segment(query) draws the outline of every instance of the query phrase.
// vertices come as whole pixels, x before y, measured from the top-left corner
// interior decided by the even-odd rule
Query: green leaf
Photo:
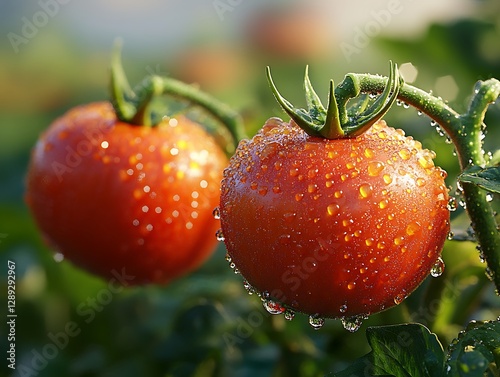
[[[500,320],[495,321],[481,322],[471,322],[465,331],[459,334],[459,337],[452,342],[448,350],[447,367],[446,365],[447,376],[472,377],[483,377],[485,372],[491,367],[500,373]],[[496,368],[492,365],[496,365]]]
[[[496,166],[494,167],[490,167],[483,169],[468,169],[465,171],[458,177],[461,182],[468,183],[472,183],[490,192],[495,193],[500,193],[500,167]]]
[[[368,328],[366,333],[372,352],[358,359],[348,368],[340,372],[330,375],[334,377],[375,376],[420,377],[436,377],[443,376],[443,368],[444,352],[435,334],[431,333],[426,327],[420,324],[404,324],[391,326],[373,327]]]

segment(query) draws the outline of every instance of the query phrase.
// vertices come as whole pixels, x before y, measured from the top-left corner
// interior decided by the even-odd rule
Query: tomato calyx
[[[307,109],[296,108],[280,94],[271,76],[270,68],[266,67],[267,78],[272,91],[277,101],[294,122],[310,135],[331,139],[354,137],[360,135],[384,116],[396,100],[400,89],[404,83],[396,64],[390,61],[390,70],[387,84],[382,92],[374,102],[367,108],[369,98],[367,94],[361,93],[361,89],[356,75],[348,74],[343,81],[335,88],[333,80],[329,83],[328,106],[325,108],[310,82],[307,65],[305,72],[304,85]],[[348,100],[364,95],[356,106],[347,107]]]
[[[182,102],[197,106],[201,108],[215,119],[225,129],[215,128],[217,132],[229,134],[229,140],[220,143],[223,150],[228,154],[232,154],[240,140],[246,137],[242,120],[240,115],[228,106],[194,86],[172,78],[155,75],[148,75],[136,88],[132,89],[124,72],[121,61],[121,43],[117,42],[114,48],[111,65],[110,84],[111,100],[118,119],[129,124],[153,127],[160,123],[165,116],[172,117],[179,113],[179,106],[185,112],[187,105],[165,107],[165,103],[160,106],[154,101],[157,97],[167,94],[173,98]],[[207,128],[208,132],[214,131]]]

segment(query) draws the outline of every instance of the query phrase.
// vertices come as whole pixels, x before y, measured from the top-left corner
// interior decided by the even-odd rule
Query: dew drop
[[[406,228],[406,234],[409,236],[411,236],[418,232],[420,228],[420,226],[418,223],[414,222],[411,222]]]
[[[371,195],[372,191],[372,186],[369,184],[364,184],[359,187],[360,196],[363,198],[367,198]]]
[[[350,332],[356,332],[361,327],[364,316],[353,316],[351,317],[345,317],[341,318],[341,322],[344,328]]]
[[[276,315],[284,313],[287,309],[284,307],[279,303],[275,301],[269,299],[265,299],[264,301],[263,299],[263,305],[267,312],[271,314]]]
[[[291,309],[286,309],[284,313],[284,318],[289,321],[293,320],[293,319],[295,315],[295,311]]]
[[[389,201],[385,199],[379,202],[379,208],[381,209],[385,209],[389,205]]]
[[[486,195],[486,200],[487,202],[491,202],[492,201],[494,197],[492,193],[490,192],[489,191]]]
[[[490,267],[486,267],[485,270],[486,277],[491,281],[494,281],[495,279],[495,274],[493,270]]]
[[[341,313],[345,313],[346,312],[348,307],[346,306],[348,305],[344,304],[340,306],[339,310]]]
[[[418,187],[422,187],[424,186],[426,182],[424,178],[419,177],[419,178],[416,179],[416,183]]]
[[[406,161],[406,160],[410,159],[411,155],[411,152],[407,149],[402,149],[400,150],[399,150],[398,154],[401,158],[401,159]]]
[[[316,184],[309,184],[308,187],[308,193],[313,193],[317,191],[318,187]]]
[[[229,264],[232,260],[232,259],[230,255],[228,254],[230,253],[226,253],[225,255],[225,259]]]
[[[320,317],[319,314],[314,314],[309,316],[309,323],[312,328],[316,330],[318,330],[323,326],[325,322],[324,318]]]
[[[249,295],[253,295],[254,292],[255,294],[255,289],[248,281],[244,280],[243,282],[243,286]]]
[[[394,238],[394,243],[397,247],[398,246],[402,245],[404,241],[404,237],[398,237]]]
[[[417,113],[418,116],[422,116],[423,112],[420,110],[418,110]]]
[[[372,149],[368,148],[367,147],[364,151],[364,153],[365,157],[369,158],[373,158],[374,154],[374,151]]]
[[[295,196],[295,200],[298,202],[302,200],[304,196],[305,195],[301,193],[297,193]]]
[[[457,210],[457,199],[454,197],[450,197],[447,205],[447,209],[451,212],[453,212]]]
[[[434,165],[434,164],[430,156],[424,155],[426,156],[421,156],[418,160],[419,165],[423,168],[426,169],[432,168]]]
[[[217,207],[215,208],[214,209],[212,213],[214,218],[214,219],[219,220],[220,218],[220,209],[221,208]]]
[[[433,277],[437,277],[441,276],[444,271],[445,267],[445,265],[443,259],[440,257],[439,257],[432,267],[430,271],[431,276]]]
[[[217,230],[215,234],[217,241],[221,242],[225,240],[225,238],[223,234],[222,229],[218,229],[220,230]]]
[[[404,294],[399,294],[394,297],[394,302],[397,306],[398,305],[402,302],[403,302],[406,297],[406,295]]]
[[[384,169],[384,165],[382,162],[378,161],[372,161],[368,163],[368,168],[367,166],[368,174],[371,176],[378,176],[383,169]]]
[[[392,177],[388,174],[384,174],[383,177],[384,182],[387,184],[393,183],[392,182]]]
[[[268,188],[264,186],[260,186],[262,187],[259,187],[258,191],[259,195],[264,196],[267,194],[268,190]]]
[[[337,204],[330,204],[329,206],[328,204],[327,211],[328,215],[333,216],[339,213],[340,209],[340,206]]]

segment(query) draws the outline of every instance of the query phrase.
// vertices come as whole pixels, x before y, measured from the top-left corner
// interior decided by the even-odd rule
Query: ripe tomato
[[[230,261],[246,280],[246,284],[260,293],[266,307],[272,313],[296,310],[313,315],[310,323],[321,325],[321,318],[360,318],[398,304],[416,288],[434,267],[441,268],[440,252],[449,232],[448,192],[444,182],[446,173],[433,164],[434,153],[422,148],[420,143],[379,121],[360,137],[330,140],[308,135],[293,122],[287,123],[272,117],[252,140],[242,140],[224,173],[221,189],[220,213],[222,232]]]
[[[166,120],[155,127],[141,127],[118,121],[110,103],[102,102],[74,108],[52,124],[39,140],[34,149],[27,177],[26,200],[40,229],[53,247],[74,263],[105,278],[113,276],[113,271],[133,276],[130,284],[165,283],[195,268],[209,256],[215,247],[213,234],[219,225],[212,215],[213,208],[218,203],[221,177],[228,160],[221,149],[202,127],[184,117]]]

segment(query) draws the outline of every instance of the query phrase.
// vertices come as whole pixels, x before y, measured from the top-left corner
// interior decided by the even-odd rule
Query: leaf
[[[470,323],[465,331],[459,334],[459,337],[452,342],[449,347],[448,352],[447,367],[446,365],[447,376],[473,377],[477,376],[482,377],[493,362],[496,366],[496,370],[500,372],[500,320],[495,321],[481,322],[474,321]]]
[[[431,333],[426,327],[420,324],[404,324],[391,326],[373,327],[368,328],[366,333],[368,341],[372,349],[370,353],[358,359],[348,368],[340,372],[330,375],[334,377],[377,376],[418,377],[438,377],[443,375],[443,368],[444,352],[435,334]]]
[[[461,182],[468,183],[472,183],[490,192],[496,193],[500,193],[500,167],[496,166],[494,167],[490,167],[483,169],[468,169],[461,174],[458,178]]]

